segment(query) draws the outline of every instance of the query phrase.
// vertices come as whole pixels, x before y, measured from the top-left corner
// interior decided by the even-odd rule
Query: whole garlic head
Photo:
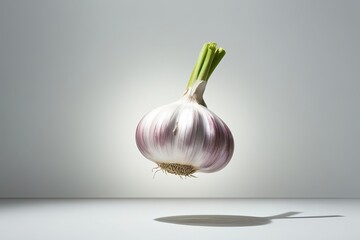
[[[207,81],[197,80],[192,87],[188,88],[182,97],[177,101],[155,109],[144,116],[139,123],[136,130],[136,143],[141,153],[148,159],[156,163],[160,168],[166,172],[182,176],[192,176],[196,172],[204,172],[208,173],[220,170],[226,166],[232,157],[234,149],[234,141],[231,132],[225,123],[217,116],[207,108],[203,99],[203,95]]]

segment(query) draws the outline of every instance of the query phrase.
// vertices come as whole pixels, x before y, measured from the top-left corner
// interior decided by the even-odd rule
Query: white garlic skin
[[[225,123],[217,116],[207,108],[202,98],[206,83],[201,82],[192,89],[186,92],[182,98],[173,103],[159,107],[150,112],[143,117],[139,123],[136,130],[136,143],[141,153],[148,159],[156,163],[175,163],[193,166],[198,172],[206,172],[208,173],[218,171],[225,167],[231,159],[234,149],[234,141],[231,132]]]

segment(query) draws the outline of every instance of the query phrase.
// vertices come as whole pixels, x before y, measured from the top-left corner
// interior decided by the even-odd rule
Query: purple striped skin
[[[150,112],[143,117],[139,123],[136,130],[136,144],[142,154],[148,159],[156,163],[174,163],[191,165],[196,168],[198,172],[204,172],[209,173],[218,171],[225,167],[229,162],[233,154],[234,148],[234,141],[230,130],[222,120],[204,106],[200,105],[195,99],[186,95],[178,101],[158,108]]]

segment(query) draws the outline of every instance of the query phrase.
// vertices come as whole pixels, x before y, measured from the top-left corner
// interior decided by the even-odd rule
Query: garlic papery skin
[[[203,99],[203,94],[207,81],[196,80],[192,86],[188,88],[184,94],[178,101],[159,107],[145,115],[138,124],[136,131],[136,143],[141,153],[148,159],[156,163],[160,168],[166,172],[182,176],[192,176],[196,172],[204,172],[209,173],[221,170],[228,164],[233,154],[234,148],[234,140],[231,132],[225,123],[215,114],[208,109]]]

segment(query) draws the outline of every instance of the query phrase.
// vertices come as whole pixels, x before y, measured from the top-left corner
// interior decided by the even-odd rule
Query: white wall
[[[360,197],[360,109],[360,60],[359,1],[187,1],[9,1],[0,1],[0,197]],[[232,160],[226,168],[215,174],[197,174],[198,178],[183,180],[177,177],[158,173],[154,180],[151,169],[155,166],[139,153],[135,144],[134,133],[137,123],[145,113],[158,106],[174,101],[182,94],[202,44],[208,41],[216,41],[229,52],[210,79],[205,96],[208,107],[226,122],[234,134],[236,149]]]

